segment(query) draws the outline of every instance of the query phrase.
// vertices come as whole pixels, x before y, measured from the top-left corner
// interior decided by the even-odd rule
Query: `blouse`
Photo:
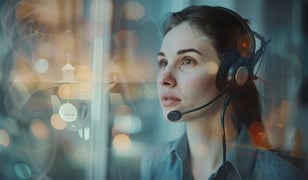
[[[217,171],[207,178],[210,180],[218,179],[237,180],[262,180],[260,179],[282,180],[305,179],[304,174],[299,168],[285,158],[274,151],[254,148],[252,145],[246,129],[243,128],[236,139],[235,144],[231,151],[228,153],[225,164],[220,166]],[[190,166],[189,150],[186,132],[182,137],[176,140],[167,143],[155,149],[142,158],[141,167],[141,180],[194,180]]]

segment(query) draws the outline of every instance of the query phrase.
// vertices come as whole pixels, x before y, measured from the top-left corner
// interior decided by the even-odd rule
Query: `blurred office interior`
[[[272,145],[284,149],[293,156],[307,158],[308,147],[307,118],[308,107],[307,103],[308,35],[308,0],[254,0],[250,1],[240,0],[231,1],[227,0],[157,0],[153,1],[143,0],[1,0],[0,63],[0,179],[127,179],[139,179],[141,157],[155,146],[178,137],[184,132],[184,126],[181,122],[171,123],[163,119],[160,108],[156,90],[156,76],[158,68],[156,58],[162,39],[161,25],[167,13],[179,10],[189,5],[199,5],[203,4],[227,7],[236,11],[251,22],[251,28],[271,41],[261,62],[256,70],[261,80],[257,81],[263,107],[263,120]]]

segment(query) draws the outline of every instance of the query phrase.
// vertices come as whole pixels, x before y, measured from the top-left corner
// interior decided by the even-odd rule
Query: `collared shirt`
[[[235,142],[234,148],[228,153],[226,163],[220,166],[217,171],[207,178],[211,180],[216,179],[239,180],[257,180],[262,179],[279,180],[283,179],[292,180],[303,179],[303,176],[300,170],[290,163],[273,152],[268,150],[262,150],[254,148],[251,145],[248,134],[246,129],[243,127]],[[186,133],[179,139],[168,143],[156,149],[143,158],[141,166],[141,180],[194,180],[191,170],[188,143]]]

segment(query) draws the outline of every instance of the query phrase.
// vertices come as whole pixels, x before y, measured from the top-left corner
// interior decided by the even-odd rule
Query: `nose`
[[[177,82],[175,77],[171,70],[169,70],[165,69],[165,70],[160,72],[159,77],[159,81],[160,85],[165,86],[172,87],[176,86]]]

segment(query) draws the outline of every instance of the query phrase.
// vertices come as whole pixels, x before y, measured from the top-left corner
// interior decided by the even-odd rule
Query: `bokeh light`
[[[268,138],[267,137],[263,124],[260,122],[255,122],[251,123],[248,130],[254,144],[256,146],[259,148],[266,149],[270,149],[271,147],[271,145]]]
[[[155,85],[158,69],[156,55],[163,37],[161,30],[162,15],[179,9],[187,5],[197,4],[202,1],[140,1],[136,0],[116,1],[90,1],[76,0],[60,1],[26,0],[14,1],[6,0],[10,6],[2,8],[3,31],[0,35],[3,55],[2,71],[0,79],[8,93],[1,94],[4,98],[3,110],[9,109],[9,114],[0,115],[0,156],[0,179],[6,172],[14,176],[3,179],[78,179],[95,173],[97,169],[104,170],[97,173],[109,179],[138,179],[140,172],[139,160],[144,153],[148,153],[152,147],[174,138],[184,130],[181,125],[170,124],[162,119]],[[297,113],[295,117],[291,116],[293,105],[293,96],[297,91],[295,86],[301,82],[296,73],[303,73],[297,67],[302,65],[307,66],[303,50],[307,43],[302,34],[307,35],[305,9],[307,3],[288,0],[277,3],[262,1],[247,2],[213,1],[213,5],[229,6],[245,14],[246,18],[252,20],[252,25],[263,31],[266,40],[271,39],[270,47],[256,70],[259,78],[257,86],[264,95],[260,93],[260,101],[265,118],[263,122],[268,129],[269,138],[275,146],[289,152],[290,144],[306,145],[307,153],[307,133],[305,134],[305,123],[298,124],[307,118],[307,114]],[[266,141],[266,135],[261,124],[252,124],[248,129],[254,143],[263,146]],[[220,66],[212,58],[203,65],[209,75],[216,75]],[[88,128],[96,120],[104,122],[108,133],[112,127],[112,136],[101,129],[94,131]],[[289,53],[294,51],[297,59],[291,57],[285,62],[270,56],[274,53]],[[94,141],[88,141],[92,135],[109,143],[98,144],[105,149],[101,152]],[[103,75],[95,67],[97,58],[104,61]],[[241,52],[249,47],[249,41],[238,41]],[[209,150],[200,143],[196,153],[201,155]],[[101,108],[93,109],[97,103],[106,103],[107,110],[103,112]],[[108,84],[101,87],[106,98],[92,86]],[[271,11],[279,3],[281,12]],[[296,132],[298,127],[302,127],[303,137]],[[95,82],[96,72],[102,82]],[[8,89],[5,82],[12,82],[12,87]],[[71,59],[66,59],[67,52],[71,54]],[[256,47],[260,47],[260,42],[256,39]],[[55,131],[58,136],[51,136]],[[221,132],[216,131],[219,138]],[[277,23],[277,18],[283,20]],[[18,118],[21,113],[22,121]],[[97,114],[99,119],[92,115]],[[116,151],[115,155],[109,152]],[[67,105],[69,101],[73,106]],[[52,97],[58,95],[58,99]],[[248,3],[252,8],[247,7]]]
[[[14,170],[18,178],[24,179],[28,179],[32,176],[32,172],[30,168],[27,164],[21,163],[17,163],[16,165],[15,163]]]
[[[32,121],[31,126],[32,134],[39,139],[44,140],[46,140],[49,136],[49,130],[47,126],[45,125],[43,121],[37,119]]]
[[[76,108],[73,104],[69,103],[64,103],[66,104],[61,105],[59,109],[59,114],[62,119],[67,122],[72,122],[76,120],[78,115],[78,112]]]
[[[116,151],[120,152],[124,152],[128,150],[130,148],[131,144],[131,140],[129,136],[125,134],[120,134],[116,135],[113,139],[113,147],[114,147]]]
[[[6,147],[8,147],[10,143],[10,137],[7,131],[8,130],[2,129],[0,129],[0,145],[2,145]]]
[[[48,72],[47,71],[49,67],[48,61],[45,59],[39,59],[35,64],[35,68],[36,72],[41,74],[42,73]]]
[[[135,1],[127,1],[124,6],[125,14],[125,18],[131,20],[139,20],[144,17],[145,13],[145,9],[144,9],[143,5]]]
[[[120,115],[116,116],[114,122],[115,120],[115,127],[117,131],[133,134],[138,133],[141,131],[142,126],[140,118],[137,117],[137,116],[126,114],[128,115]]]
[[[72,98],[73,94],[73,88],[71,84],[61,84],[58,89],[58,96],[63,99],[68,99]]]
[[[61,117],[59,114],[53,114],[50,119],[50,123],[54,129],[58,130],[62,130],[66,128],[67,124]]]
[[[218,71],[218,66],[217,62],[213,61],[210,61],[206,62],[205,66],[206,70],[208,73],[209,74],[213,75],[217,73]]]

